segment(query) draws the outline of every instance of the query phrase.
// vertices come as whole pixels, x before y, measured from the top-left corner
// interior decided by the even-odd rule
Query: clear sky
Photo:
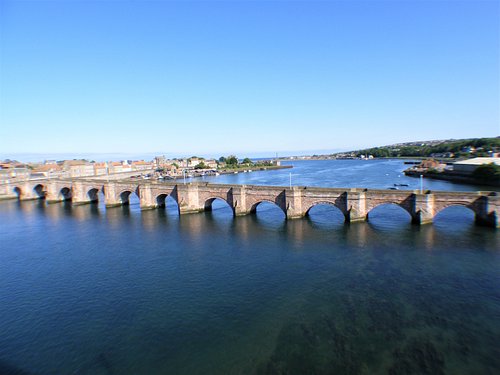
[[[0,0],[1,61],[0,72],[0,153],[127,153],[156,152],[190,155],[279,153],[283,155],[299,151],[349,149],[416,140],[492,136],[500,135],[499,55],[500,43],[500,1],[303,1],[199,1],[18,1]]]

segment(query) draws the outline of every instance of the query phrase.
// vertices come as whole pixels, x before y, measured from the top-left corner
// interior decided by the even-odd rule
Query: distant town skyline
[[[344,151],[418,140],[494,137],[500,135],[500,3],[495,1],[442,1],[220,2],[98,2],[10,1],[0,2],[0,158],[28,155],[36,156],[120,155],[217,156],[231,154],[254,157]]]

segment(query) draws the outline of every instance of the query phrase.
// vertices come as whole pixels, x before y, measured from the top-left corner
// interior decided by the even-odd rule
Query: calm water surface
[[[130,206],[105,210],[101,204],[84,206],[9,201],[0,203],[0,374],[22,369],[27,374],[180,374],[499,374],[500,366],[500,235],[493,229],[474,226],[472,213],[463,207],[451,207],[439,213],[433,226],[413,227],[405,210],[391,205],[378,207],[370,214],[370,222],[344,225],[342,213],[332,206],[315,206],[309,218],[285,222],[283,213],[270,203],[260,205],[257,214],[233,219],[230,208],[217,200],[213,212],[179,217],[173,201],[163,210],[141,212],[136,199]],[[321,162],[296,162],[293,170],[248,173],[210,178],[218,182],[287,185],[291,171],[293,183],[303,185],[386,188],[395,183],[409,183],[409,189],[418,188],[419,180],[402,176],[402,161],[329,161]],[[484,188],[425,180],[427,189],[475,190]]]

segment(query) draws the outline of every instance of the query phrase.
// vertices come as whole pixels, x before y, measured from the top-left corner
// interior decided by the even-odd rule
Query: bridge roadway
[[[97,202],[102,191],[107,208],[128,204],[130,194],[135,193],[139,197],[141,209],[152,209],[164,206],[166,197],[171,196],[177,203],[180,214],[199,212],[211,209],[212,202],[216,199],[223,199],[231,208],[235,216],[245,215],[254,212],[261,202],[272,202],[282,210],[289,220],[305,216],[314,205],[321,204],[334,205],[342,212],[347,222],[353,222],[367,220],[370,211],[381,204],[397,204],[409,213],[413,223],[420,224],[431,223],[435,215],[449,206],[465,206],[474,212],[477,224],[500,228],[500,193],[489,191],[467,192],[427,191],[395,190],[378,190],[354,188],[285,187],[276,186],[241,185],[198,183],[180,184],[176,182],[159,182],[147,180],[134,180],[106,181],[94,179],[43,179],[28,181],[4,183],[0,185],[0,198],[15,198],[22,200],[45,198],[48,203],[71,200],[74,205]]]

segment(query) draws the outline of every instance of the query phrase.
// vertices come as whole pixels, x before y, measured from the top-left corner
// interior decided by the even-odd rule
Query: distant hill
[[[492,154],[500,152],[500,136],[493,138],[482,138],[439,140],[410,142],[370,148],[334,154],[332,156],[352,155],[350,156],[372,155],[375,157],[427,157],[450,158],[463,158],[472,157],[491,156]]]

